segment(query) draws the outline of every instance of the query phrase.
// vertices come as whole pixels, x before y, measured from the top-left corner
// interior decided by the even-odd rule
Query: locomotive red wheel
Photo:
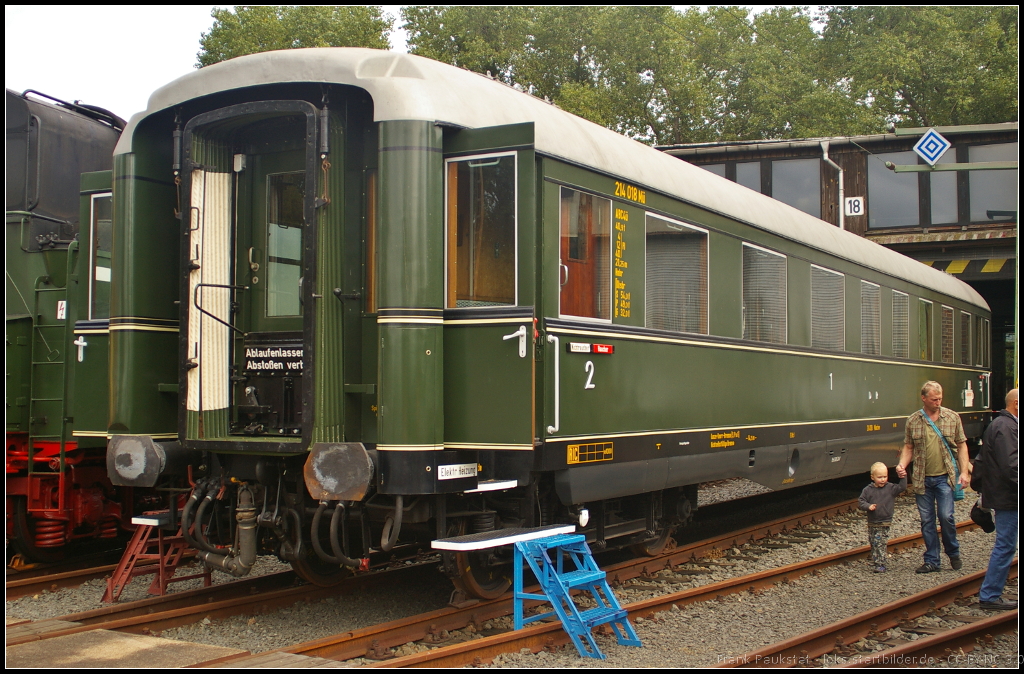
[[[64,559],[65,551],[63,546],[54,548],[38,547],[35,543],[35,521],[28,515],[25,497],[14,497],[13,502],[13,516],[14,534],[13,545],[16,551],[26,558],[38,563],[54,563]]]

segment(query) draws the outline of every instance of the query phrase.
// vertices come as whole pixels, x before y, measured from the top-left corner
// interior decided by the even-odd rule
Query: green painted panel
[[[787,258],[788,324],[788,343],[792,345],[811,346],[811,267],[809,262],[799,259]]]
[[[340,115],[331,114],[330,133],[331,166],[326,175],[321,171],[318,180],[320,193],[329,195],[330,202],[318,209],[317,287],[315,291],[322,298],[315,302],[316,347],[315,372],[312,384],[315,388],[314,397],[313,442],[343,442],[345,437],[346,397],[343,392],[345,350],[354,348],[358,341],[353,339],[353,344],[349,346],[344,304],[333,295],[333,289],[345,287],[344,276],[346,247],[345,234],[346,197],[345,186],[346,147],[344,129]]]
[[[111,352],[111,402],[109,430],[115,433],[142,434],[167,434],[176,432],[178,398],[176,394],[159,390],[159,385],[178,383],[177,359],[178,347],[178,332],[170,331],[112,329],[110,334]],[[136,367],[125,367],[123,362],[136,363]]]
[[[848,274],[845,278],[845,293],[846,309],[845,313],[846,345],[846,352],[861,353],[861,286],[860,279]]]
[[[936,369],[925,364],[909,365],[855,359],[841,360],[775,352],[677,344],[662,344],[622,339],[598,333],[591,335],[559,335],[563,351],[560,355],[561,425],[558,435],[585,435],[669,429],[726,427],[733,425],[856,419],[907,415],[919,406],[919,388],[926,379],[936,379],[948,390],[949,406],[965,412],[958,392],[966,388],[966,382],[977,377],[977,371],[964,369]],[[566,340],[575,342],[610,343],[616,348],[612,355],[564,353]],[[553,360],[549,350],[544,359],[550,368]],[[593,363],[593,376],[586,362]]]
[[[445,358],[444,364],[444,443],[509,444],[532,446],[533,372],[534,345],[532,319],[526,317],[518,321],[478,325],[446,325],[444,329]],[[514,333],[525,326],[527,337],[525,357],[519,357],[519,338],[504,340],[504,336]]]
[[[387,445],[435,445],[443,442],[442,425],[442,330],[441,326],[415,327],[398,324],[385,324],[381,326],[380,376],[379,443]]]
[[[643,209],[630,203],[619,200],[612,200],[612,294],[612,323],[642,327],[645,323],[645,304],[646,234],[645,213]]]
[[[444,257],[441,131],[433,122],[384,122],[380,126],[380,158],[379,306],[391,308],[442,307]]]

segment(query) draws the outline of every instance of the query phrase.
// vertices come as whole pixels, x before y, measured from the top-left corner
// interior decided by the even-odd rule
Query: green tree
[[[851,96],[878,111],[891,124],[916,126],[953,125],[1015,121],[1018,115],[1018,8],[1014,6],[982,6],[960,7],[839,6],[822,9],[819,19],[826,25],[822,38],[825,68],[848,80]]]
[[[964,124],[1015,120],[1017,115],[1017,8],[1011,7],[830,7],[813,14],[804,8],[778,7],[753,15],[747,8],[719,6],[678,11],[668,7],[633,6],[565,7],[431,7],[405,7],[402,12],[411,52],[482,73],[550,101],[575,114],[645,142],[656,144],[852,135],[883,132],[891,123]]]
[[[384,15],[380,6],[236,6],[232,10],[215,9],[211,12],[214,22],[210,30],[202,34],[200,40],[201,49],[197,56],[197,67],[202,67],[247,54],[283,49],[318,47],[363,47],[381,49],[389,49],[388,37],[392,29],[392,20]]]

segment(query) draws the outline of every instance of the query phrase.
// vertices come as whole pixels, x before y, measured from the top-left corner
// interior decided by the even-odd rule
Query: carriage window
[[[708,333],[707,305],[708,301],[707,232],[649,215],[646,220],[646,326],[650,328],[704,334]]]
[[[268,175],[267,274],[267,316],[296,316],[301,314],[300,290],[302,237],[304,172]]]
[[[892,322],[893,356],[899,358],[909,358],[909,295],[894,290],[892,294],[893,309]]]
[[[497,156],[491,155],[448,161],[447,166],[447,307],[473,307],[511,305],[516,304],[516,156],[511,154]]]
[[[941,362],[950,363],[954,363],[954,321],[953,308],[946,306],[942,306],[941,311]]]
[[[111,268],[112,234],[112,198],[110,193],[93,195],[91,201],[91,266],[92,270],[89,287],[90,299],[89,320],[109,319]]]
[[[978,316],[976,319],[976,328],[975,332],[976,342],[976,358],[975,365],[983,367],[987,366],[988,362],[988,358],[989,334],[988,330],[989,326],[988,320]]]
[[[811,337],[812,347],[837,351],[845,350],[845,275],[818,266],[811,265]]]
[[[965,312],[960,312],[961,334],[960,364],[967,365],[971,365],[971,346],[972,314]]]
[[[919,342],[918,355],[919,359],[929,361],[933,359],[932,340],[932,302],[923,299],[919,301]]]
[[[611,200],[562,187],[560,202],[560,314],[607,320],[611,320],[611,225]]]
[[[744,243],[743,248],[742,294],[743,300],[742,312],[743,338],[758,341],[785,343],[787,339],[787,279],[786,256]]]
[[[880,287],[875,284],[861,280],[861,351],[866,354],[873,355],[880,355]]]

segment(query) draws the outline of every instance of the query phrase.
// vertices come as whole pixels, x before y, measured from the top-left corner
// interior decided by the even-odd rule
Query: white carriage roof
[[[566,112],[535,97],[478,74],[418,56],[387,51],[356,48],[317,48],[268,52],[241,57],[199,69],[156,90],[149,99],[147,110],[131,117],[114,154],[129,153],[136,125],[149,115],[199,97],[234,89],[277,83],[336,83],[363,88],[374,99],[374,121],[426,120],[470,128],[535,122],[535,150],[545,155],[599,170],[641,187],[665,193],[867,267],[890,274],[981,307],[989,308],[979,293],[962,281],[742,186]]]

